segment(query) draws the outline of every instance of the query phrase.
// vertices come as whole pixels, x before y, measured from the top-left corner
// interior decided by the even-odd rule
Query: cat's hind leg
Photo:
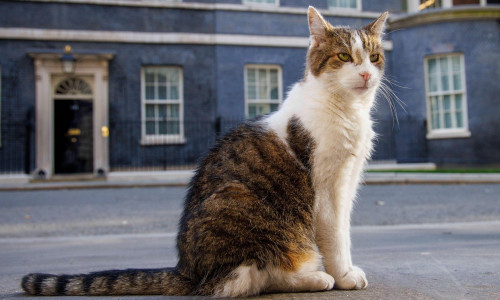
[[[319,255],[315,252],[298,255],[293,255],[299,263],[292,269],[280,266],[270,265],[260,269],[255,264],[245,265],[241,265],[231,272],[226,281],[222,283],[215,289],[215,297],[243,297],[255,295],[265,292],[293,292],[322,291],[331,290],[334,285],[334,278],[330,275],[319,270]]]
[[[333,287],[335,282],[332,276],[324,272],[319,270],[320,262],[320,255],[315,252],[310,252],[300,255],[295,259],[297,263],[295,268],[291,270],[279,267],[275,267],[270,270],[271,283],[267,288],[267,292],[310,292],[331,290]]]

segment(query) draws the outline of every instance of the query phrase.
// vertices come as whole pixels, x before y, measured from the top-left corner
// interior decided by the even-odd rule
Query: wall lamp
[[[71,50],[72,50],[70,45],[66,45],[64,49],[64,54],[62,54],[60,58],[61,60],[63,73],[68,74],[73,74],[75,70],[75,57],[72,55]]]

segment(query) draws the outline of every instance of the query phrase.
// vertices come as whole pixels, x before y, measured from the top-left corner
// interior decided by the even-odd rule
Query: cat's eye
[[[379,59],[379,54],[371,54],[370,57],[370,61],[373,63],[378,61]]]
[[[351,56],[349,54],[345,53],[339,53],[338,56],[339,59],[344,62],[348,62],[351,61]]]

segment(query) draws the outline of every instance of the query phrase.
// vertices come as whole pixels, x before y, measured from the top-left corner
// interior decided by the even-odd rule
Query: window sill
[[[185,144],[186,140],[184,136],[178,135],[174,135],[170,136],[150,136],[142,137],[140,142],[141,146],[158,145],[162,145],[166,144],[170,145],[181,144]]]
[[[426,138],[430,140],[435,139],[443,139],[462,138],[468,138],[471,136],[471,132],[468,130],[463,129],[463,130],[456,129],[453,129],[449,130],[442,130],[429,132],[426,137]]]

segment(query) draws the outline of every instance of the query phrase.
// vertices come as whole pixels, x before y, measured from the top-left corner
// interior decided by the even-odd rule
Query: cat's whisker
[[[399,121],[397,111],[396,103],[402,108],[405,113],[407,112],[405,108],[406,104],[397,96],[389,85],[393,85],[393,84],[385,75],[381,80],[380,84],[379,91],[381,94],[386,100],[389,105],[390,108],[393,121],[393,126],[394,124],[394,120],[395,120],[399,128]]]

